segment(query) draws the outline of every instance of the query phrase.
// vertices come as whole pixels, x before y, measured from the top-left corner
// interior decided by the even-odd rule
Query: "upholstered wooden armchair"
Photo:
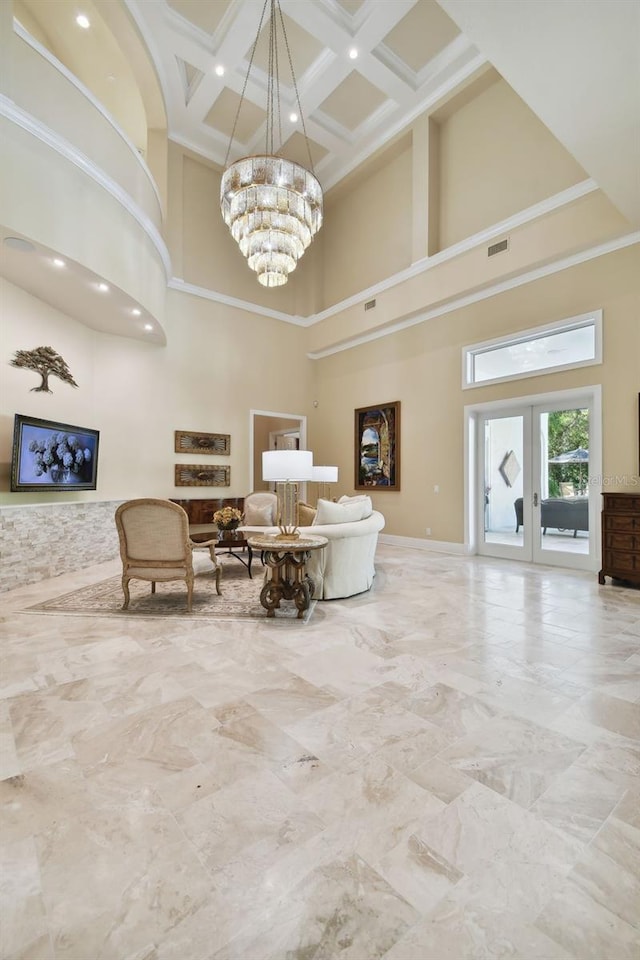
[[[215,554],[215,540],[197,544],[190,540],[188,515],[183,508],[167,500],[148,498],[126,501],[116,509],[115,519],[120,543],[120,550],[123,567],[122,586],[124,597],[123,609],[127,609],[130,601],[129,584],[130,579],[141,579],[151,582],[151,592],[155,593],[156,582],[185,580],[187,587],[187,611],[191,613],[194,578],[192,550],[196,548],[208,547],[215,571],[216,590],[219,595],[221,570]]]
[[[276,494],[268,491],[260,491],[250,493],[244,497],[244,517],[242,528],[257,528],[276,525],[278,508],[277,498]]]

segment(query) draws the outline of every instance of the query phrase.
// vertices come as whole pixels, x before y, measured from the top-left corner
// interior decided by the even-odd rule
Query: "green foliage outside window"
[[[589,449],[589,411],[584,409],[552,411],[548,417],[548,454],[551,458],[579,448]],[[586,494],[589,472],[589,465],[587,461],[581,463],[549,463],[549,497],[561,496],[560,483],[573,483],[575,494]]]

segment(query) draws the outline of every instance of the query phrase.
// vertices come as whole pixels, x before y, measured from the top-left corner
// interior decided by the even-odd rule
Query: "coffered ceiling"
[[[629,0],[280,0],[315,170],[326,191],[428,109],[442,103],[478,73],[493,66],[582,166],[634,226],[640,223],[640,2]],[[170,138],[223,166],[265,0],[118,0],[117,5],[131,17],[150,55],[162,89]],[[62,61],[122,122],[133,141],[145,147],[146,127],[137,138],[135,107],[141,103],[129,61],[112,34],[116,0],[13,0],[14,12]],[[266,31],[263,26],[229,158],[263,151],[268,61]],[[300,123],[288,120],[296,101],[285,53],[280,61],[283,153],[308,165],[309,158]],[[88,13],[92,28],[84,32],[73,25],[79,10]],[[158,118],[146,116],[152,127]]]
[[[640,3],[627,0],[311,0],[280,0],[315,171],[326,191],[424,112],[445,100],[467,80],[490,65],[495,67],[635,226],[640,217]],[[124,0],[151,52],[163,88],[171,138],[218,163],[224,164],[263,7],[263,0]],[[267,29],[263,26],[228,159],[263,151],[268,60]],[[288,120],[297,103],[284,52],[280,61],[283,154],[308,165],[309,158],[300,123]]]
[[[326,190],[428,108],[485,66],[485,60],[435,0],[280,0],[315,171]],[[171,138],[218,163],[224,164],[263,8],[263,0],[126,0],[126,4],[148,44],[164,90]],[[268,13],[267,9],[237,124],[229,159],[264,151],[268,57]],[[309,159],[300,121],[290,122],[289,115],[298,110],[285,49],[280,50],[279,64],[283,153],[309,166]]]

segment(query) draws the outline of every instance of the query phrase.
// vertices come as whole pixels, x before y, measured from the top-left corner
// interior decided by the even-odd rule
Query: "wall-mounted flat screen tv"
[[[87,428],[15,414],[11,474],[11,492],[96,490],[97,470],[99,431]]]

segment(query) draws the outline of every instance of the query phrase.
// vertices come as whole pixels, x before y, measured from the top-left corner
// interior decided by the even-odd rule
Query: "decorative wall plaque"
[[[175,486],[230,486],[230,467],[217,465],[203,465],[175,464]]]
[[[10,362],[12,366],[19,368],[26,368],[39,374],[42,382],[37,386],[30,389],[35,392],[53,392],[49,387],[49,376],[55,376],[73,387],[78,387],[65,360],[51,346],[43,346],[30,350],[16,350],[14,357]]]
[[[204,433],[175,430],[175,453],[197,453],[209,455],[230,455],[230,434]]]
[[[508,487],[512,487],[521,471],[521,467],[513,450],[506,453],[498,469],[505,483]]]

